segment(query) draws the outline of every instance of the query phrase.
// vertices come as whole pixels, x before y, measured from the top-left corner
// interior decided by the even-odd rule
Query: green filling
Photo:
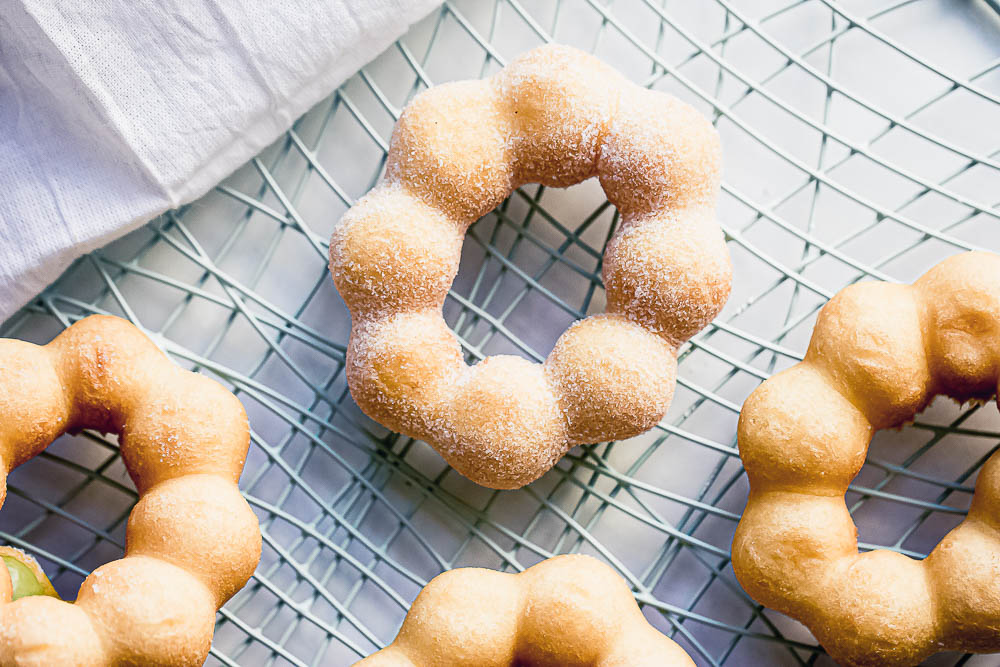
[[[13,594],[13,601],[26,596],[46,595],[45,590],[39,582],[30,568],[15,558],[7,556],[1,556],[7,568],[12,582]]]

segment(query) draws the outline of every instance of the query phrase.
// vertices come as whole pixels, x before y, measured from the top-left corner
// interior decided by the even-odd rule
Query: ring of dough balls
[[[330,267],[336,286],[353,315],[346,370],[350,391],[365,414],[391,429],[429,442],[460,474],[491,488],[518,488],[540,477],[574,445],[631,437],[652,428],[666,413],[674,391],[677,347],[709,323],[724,305],[730,291],[731,265],[723,234],[715,221],[715,202],[719,185],[720,149],[716,129],[693,108],[666,94],[638,87],[592,56],[568,47],[549,45],[528,52],[489,79],[442,84],[417,95],[404,110],[392,134],[384,180],[345,214],[331,237]],[[526,182],[565,187],[595,176],[623,218],[602,259],[608,312],[576,322],[563,334],[542,366],[507,354],[490,357],[471,367],[464,364],[461,346],[442,318],[442,306],[458,269],[465,229]]]
[[[894,551],[857,552],[857,532],[844,498],[849,483],[862,467],[874,431],[908,422],[938,394],[964,401],[996,395],[1000,365],[1000,255],[978,252],[956,255],[936,265],[912,285],[865,283],[844,288],[820,312],[804,360],[761,384],[744,403],[738,426],[739,451],[750,482],[749,499],[733,540],[732,563],[740,583],[754,599],[804,622],[835,660],[845,665],[912,665],[940,650],[991,652],[1000,650],[1000,455],[994,454],[980,470],[967,518],[943,538],[927,558],[919,562]]]
[[[587,555],[562,555],[545,560],[516,575],[478,568],[462,568],[445,572],[428,583],[415,600],[393,644],[357,663],[356,667],[511,667],[515,665],[558,665],[562,667],[694,667],[694,662],[680,646],[654,628],[644,617],[624,580],[608,566]]]
[[[245,584],[257,565],[262,548],[258,520],[236,487],[250,442],[246,415],[238,399],[213,380],[176,367],[145,335],[124,319],[93,315],[76,322],[45,347],[10,339],[0,339],[0,506],[5,496],[7,472],[36,455],[61,434],[86,428],[118,433],[122,459],[140,497],[127,522],[125,556],[95,569],[83,582],[75,604],[42,594],[11,600],[10,577],[0,583],[0,664],[35,665],[203,665],[213,636],[216,611]]]

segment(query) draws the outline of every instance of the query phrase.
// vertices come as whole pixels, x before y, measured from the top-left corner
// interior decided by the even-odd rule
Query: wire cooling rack
[[[1000,21],[984,0],[870,2],[829,0],[545,2],[445,3],[209,195],[80,260],[2,328],[2,335],[45,342],[77,318],[99,311],[125,316],[148,331],[177,362],[219,379],[239,395],[252,419],[253,443],[241,484],[264,530],[263,558],[251,583],[220,612],[210,665],[347,665],[391,640],[421,585],[443,570],[468,564],[517,571],[555,553],[586,552],[608,561],[627,579],[649,620],[680,642],[701,665],[830,664],[803,626],[756,604],[739,589],[729,564],[729,544],[748,489],[733,438],[739,405],[759,381],[801,358],[818,308],[841,287],[865,278],[911,280],[944,256],[972,247],[1000,250]],[[476,487],[445,466],[427,445],[389,432],[363,416],[349,398],[342,369],[350,319],[325,270],[326,238],[343,211],[378,180],[394,119],[410,96],[436,82],[491,74],[520,51],[553,39],[591,50],[638,82],[682,96],[715,121],[725,142],[726,172],[719,212],[736,268],[733,295],[721,316],[682,350],[675,404],[656,430],[630,441],[577,448],[540,481],[520,491],[498,492]],[[542,359],[570,321],[604,308],[599,259],[617,219],[596,183],[562,191],[526,186],[471,229],[445,314],[472,361],[497,352]],[[978,466],[1000,446],[1000,422],[993,407],[962,409],[938,400],[907,429],[879,434],[849,496],[863,548],[884,547],[920,558],[965,514]],[[0,516],[0,538],[38,555],[61,592],[71,598],[87,572],[122,553],[125,521],[135,497],[112,438],[86,433],[60,441],[11,475],[8,501]],[[931,664],[996,664],[996,657],[943,655]]]

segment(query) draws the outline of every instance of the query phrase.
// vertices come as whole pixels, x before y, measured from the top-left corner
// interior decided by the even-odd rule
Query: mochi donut
[[[249,446],[248,420],[240,402],[213,379],[177,368],[138,328],[116,317],[92,316],[76,322],[45,347],[10,339],[0,339],[0,506],[5,496],[7,472],[39,453],[60,434],[86,428],[118,433],[122,459],[140,497],[128,518],[125,557],[99,567],[84,580],[75,603],[60,600],[36,562],[13,549],[0,550],[6,568],[0,566],[0,665],[203,665],[209,652],[217,610],[245,584],[257,565],[262,548],[258,521],[236,486]]]
[[[937,651],[1000,652],[1000,454],[993,454],[980,470],[968,516],[922,562],[889,550],[858,553],[856,528],[845,504],[844,492],[863,464],[874,431],[907,423],[939,393],[963,401],[996,395],[1000,368],[1000,256],[979,251],[953,256],[935,266],[911,286],[878,282],[857,284],[840,291],[820,312],[804,360],[761,384],[745,401],[738,424],[738,448],[750,482],[749,499],[735,535],[731,557],[737,579],[753,598],[805,623],[834,659],[845,665],[914,665]]]
[[[437,576],[421,591],[406,617],[393,644],[357,663],[355,667],[512,667],[516,665],[557,665],[561,667],[694,667],[694,663],[681,647],[655,629],[645,620],[624,580],[606,565],[587,555],[565,555],[547,559],[517,575],[477,568],[459,568]]]
[[[677,348],[714,318],[729,297],[731,266],[723,235],[714,218],[720,167],[719,139],[712,125],[693,108],[668,95],[638,87],[589,54],[564,46],[548,45],[527,52],[488,80],[447,83],[420,93],[405,108],[393,132],[384,180],[348,210],[332,234],[329,270],[353,317],[345,373],[355,401],[367,415],[389,428],[430,443],[456,470],[479,484],[498,489],[519,488],[543,475],[574,445],[632,437],[653,427],[667,413],[675,383]],[[608,311],[576,322],[561,336],[543,365],[507,355],[490,356],[472,367],[465,364],[459,342],[442,318],[442,306],[458,268],[465,229],[526,182],[565,187],[595,176],[623,218],[602,259]]]

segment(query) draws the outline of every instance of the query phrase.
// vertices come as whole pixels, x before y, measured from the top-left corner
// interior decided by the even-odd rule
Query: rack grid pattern
[[[148,332],[178,363],[215,377],[238,393],[251,417],[253,443],[241,486],[262,523],[263,559],[252,581],[220,612],[209,665],[346,665],[391,641],[419,587],[444,569],[473,565],[517,571],[555,553],[590,552],[623,574],[648,618],[705,665],[832,664],[802,625],[758,605],[740,590],[729,564],[729,545],[748,489],[733,437],[740,404],[760,381],[801,358],[818,309],[840,288],[862,279],[911,280],[945,256],[970,248],[1000,249],[1000,21],[988,2],[783,0],[773,2],[624,0],[447,2],[300,120],[281,139],[204,197],[81,259],[0,330],[0,335],[45,342],[75,320],[97,311],[127,317]],[[734,294],[720,317],[682,349],[675,405],[657,429],[631,440],[577,448],[543,479],[520,491],[498,492],[477,487],[448,468],[426,444],[387,431],[362,415],[347,392],[342,366],[350,319],[326,272],[327,237],[340,215],[379,179],[394,119],[412,94],[441,81],[490,75],[524,49],[555,39],[592,51],[644,85],[678,95],[712,117],[723,137],[727,162],[719,213],[735,264]],[[445,314],[471,361],[508,352],[540,361],[569,322],[604,308],[600,258],[618,217],[593,182],[562,191],[527,185],[471,228]],[[890,548],[920,559],[965,515],[978,468],[1000,445],[1000,421],[991,406],[958,407],[938,401],[901,432],[880,433],[848,495],[863,549]],[[86,432],[64,438],[10,476],[10,494],[0,518],[0,538],[38,556],[60,591],[71,598],[87,572],[122,553],[125,521],[136,497],[112,437]],[[972,656],[945,655],[932,664],[990,664]]]

